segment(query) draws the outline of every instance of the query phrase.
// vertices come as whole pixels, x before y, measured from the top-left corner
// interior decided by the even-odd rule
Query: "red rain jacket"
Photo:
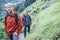
[[[5,31],[7,34],[11,34],[15,32],[19,33],[21,30],[23,25],[22,20],[22,18],[19,14],[18,16],[18,25],[16,25],[16,22],[15,17],[8,16],[6,20],[5,18]]]

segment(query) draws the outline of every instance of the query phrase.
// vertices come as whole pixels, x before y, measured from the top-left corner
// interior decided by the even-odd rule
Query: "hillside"
[[[52,5],[51,3],[50,7],[46,8],[45,10],[41,10],[41,6],[40,5],[44,4],[46,3],[39,3],[39,0],[37,1],[33,4],[31,5],[26,9],[30,14],[32,18],[33,22],[31,28],[32,31],[30,35],[28,36],[26,36],[28,37],[24,39],[27,40],[56,40],[56,39],[59,40],[60,40],[59,38],[60,34],[60,1],[58,0],[53,0]],[[36,14],[33,12],[34,10],[36,13]],[[36,10],[37,7],[39,10]],[[34,14],[36,15],[31,15]],[[36,4],[37,3],[39,4]],[[35,7],[35,8],[34,9],[34,7]],[[29,8],[30,8],[30,9],[29,10]],[[36,12],[37,11],[39,12]],[[57,39],[57,38],[58,38],[59,39]],[[38,5],[39,5],[39,6],[38,6]]]
[[[47,1],[43,2],[45,1],[35,0],[37,1],[27,7],[25,10],[29,13],[32,19],[31,32],[24,40],[60,40],[60,0],[53,0]],[[8,38],[5,33],[4,30],[4,23],[0,22],[0,40],[8,40]],[[3,18],[1,15],[0,18]],[[22,31],[23,31],[23,30],[22,29]]]

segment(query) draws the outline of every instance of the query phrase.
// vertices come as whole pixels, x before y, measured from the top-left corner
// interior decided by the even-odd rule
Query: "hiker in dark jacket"
[[[5,31],[10,40],[19,40],[19,34],[21,30],[23,25],[21,16],[15,11],[12,3],[9,3],[5,4],[5,6],[7,10],[8,11],[6,16],[5,19]]]
[[[26,37],[26,32],[28,27],[28,33],[30,33],[30,31],[31,19],[30,14],[29,16],[25,10],[23,13],[23,19],[22,17],[23,21],[24,31],[24,37]]]

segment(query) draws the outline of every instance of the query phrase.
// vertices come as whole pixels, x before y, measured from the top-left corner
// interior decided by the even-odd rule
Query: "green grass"
[[[33,22],[31,28],[32,28],[31,30],[32,30],[31,34],[25,38],[25,40],[40,40],[41,39],[41,40],[53,40],[56,39],[54,37],[57,37],[57,34],[60,33],[60,1],[59,0],[53,0],[54,2],[52,3],[52,5],[48,8],[42,11],[40,11],[40,9],[41,7],[39,8],[39,6],[38,7],[35,6],[36,8],[33,9],[29,9],[29,8],[31,8],[31,7],[28,7],[26,10],[28,10],[28,11],[31,10],[29,13],[31,13],[31,15],[33,19]],[[35,11],[36,8],[39,8],[39,10],[38,13],[36,15],[32,15],[34,10]],[[35,3],[31,5],[33,7],[35,5]],[[44,4],[42,3],[42,5]],[[37,2],[37,1],[36,2]],[[39,2],[39,1],[38,1]],[[38,5],[38,4],[37,4]],[[28,9],[29,9],[29,10]]]
[[[0,22],[0,40],[7,40],[7,37],[4,31],[4,23]]]
[[[29,6],[24,10],[28,10],[26,11],[31,15],[32,21],[31,30],[31,34],[30,34],[24,39],[27,40],[41,40],[39,39],[44,40],[54,40],[60,32],[60,0],[52,0],[52,2],[50,6],[51,7],[49,7],[44,10],[42,10],[42,8],[47,2],[48,1],[44,2],[39,1],[41,0],[35,0],[37,1],[33,3],[33,4]],[[7,39],[7,37],[4,31],[4,24],[2,23],[0,23],[0,39],[2,40]]]

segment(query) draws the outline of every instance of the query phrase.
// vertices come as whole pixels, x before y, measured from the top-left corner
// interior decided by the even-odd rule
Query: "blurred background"
[[[60,40],[60,0],[0,0],[0,40],[7,40],[8,39],[4,31],[4,18],[6,14],[6,12],[4,4],[9,3],[13,3],[14,5],[14,9],[19,12],[20,12],[20,13],[22,16],[23,10],[26,10],[28,14],[29,13],[32,19],[31,32],[27,37],[23,39],[22,35],[21,38],[24,40]],[[23,32],[23,28],[22,31]],[[23,33],[21,34],[23,35]],[[21,40],[21,39],[20,38],[20,40]]]

